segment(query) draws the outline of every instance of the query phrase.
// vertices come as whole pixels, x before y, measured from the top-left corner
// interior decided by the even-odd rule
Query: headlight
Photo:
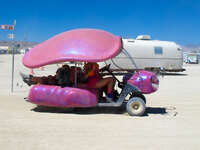
[[[159,87],[159,81],[157,77],[155,76],[153,76],[151,77],[152,87],[157,90]]]

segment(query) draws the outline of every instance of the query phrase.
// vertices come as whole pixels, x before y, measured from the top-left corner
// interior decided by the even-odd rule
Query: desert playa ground
[[[0,143],[0,149],[3,150],[56,150],[70,150],[68,149],[91,150],[113,149],[117,150],[126,149],[165,150],[200,150],[200,65],[184,65],[186,71],[177,75],[168,75],[160,78],[160,86],[159,91],[151,95],[146,95],[147,101],[147,107],[146,114],[141,117],[132,117],[127,114],[124,108],[98,108],[78,109],[72,110],[41,108],[27,102],[23,99],[28,95],[29,87],[23,83],[19,75],[19,71],[29,73],[29,70],[23,66],[21,62],[23,55],[15,55],[14,93],[11,93],[11,64],[12,57],[9,55],[0,55]],[[36,75],[53,74],[58,66],[52,65],[41,70],[39,69],[34,70]]]

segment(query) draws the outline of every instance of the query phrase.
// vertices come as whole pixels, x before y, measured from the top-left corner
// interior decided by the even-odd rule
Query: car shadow
[[[150,114],[157,114],[164,115],[168,113],[169,112],[167,112],[165,107],[147,107],[145,112],[144,115],[144,116],[148,116]]]
[[[166,73],[160,73],[160,75],[167,76],[187,76],[189,74],[179,73],[168,73],[164,72]]]
[[[105,114],[121,114],[128,115],[127,110],[126,112],[126,107],[127,106],[123,105],[120,107],[100,107],[82,108],[58,108],[54,107],[38,106],[32,109],[32,111],[43,113],[57,113],[70,114],[87,115]],[[151,114],[157,114],[164,115],[168,113],[165,107],[147,107],[145,112],[143,116],[149,116]]]

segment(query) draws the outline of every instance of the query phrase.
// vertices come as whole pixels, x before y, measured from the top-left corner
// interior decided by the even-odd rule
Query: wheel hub
[[[132,109],[138,110],[139,108],[139,103],[134,103],[132,107],[134,108]]]

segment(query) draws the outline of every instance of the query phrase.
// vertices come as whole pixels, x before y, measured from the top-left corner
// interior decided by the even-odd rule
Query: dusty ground
[[[20,70],[29,74],[29,70],[24,67],[21,63],[22,56],[19,55],[15,56],[15,67],[14,92],[11,94],[11,56],[7,55],[0,55],[0,122],[0,149],[5,150],[42,150],[69,149],[92,150],[113,149],[117,150],[126,149],[142,149],[183,150],[195,150],[200,149],[200,101],[200,65],[188,65],[184,67],[187,71],[178,75],[160,77],[160,87],[159,91],[151,95],[146,95],[147,101],[147,111],[144,117],[129,117],[124,108],[117,109],[113,108],[97,108],[68,110],[40,108],[30,103],[25,102],[24,99],[28,93],[29,87],[23,83],[18,74]],[[46,67],[43,71],[39,69],[35,70],[36,75],[47,74],[54,74],[57,65]]]

